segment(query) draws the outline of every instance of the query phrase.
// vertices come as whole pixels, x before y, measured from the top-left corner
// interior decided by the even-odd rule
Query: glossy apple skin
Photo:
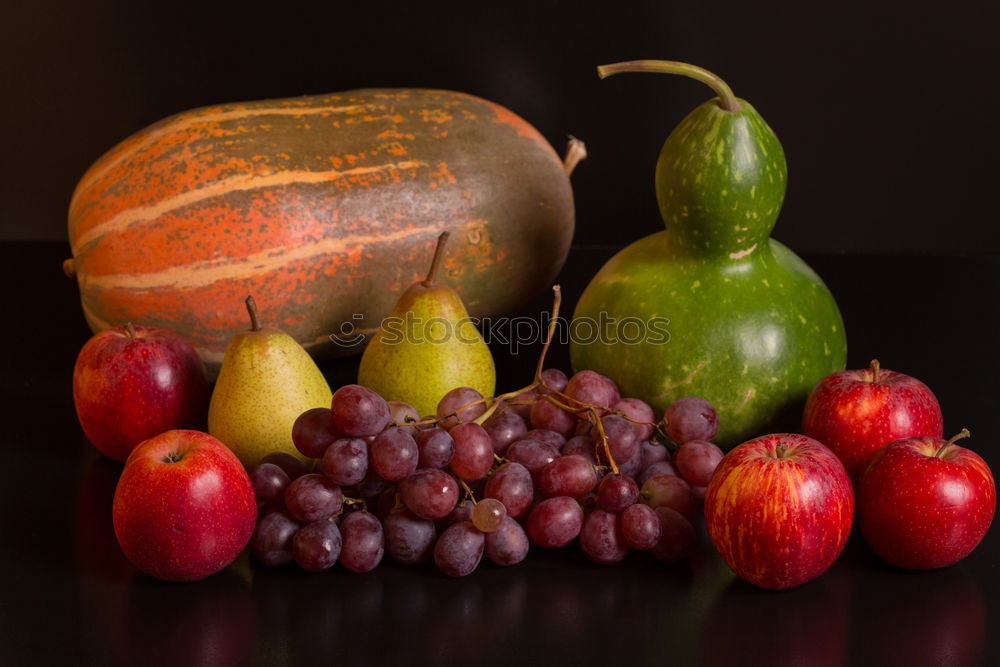
[[[852,480],[856,482],[873,454],[889,442],[904,438],[929,435],[941,438],[943,427],[942,412],[937,398],[923,382],[904,374],[880,368],[876,375],[872,368],[848,370],[829,375],[814,386],[804,409],[802,432],[826,445],[840,458]]]
[[[73,391],[77,415],[86,436],[97,449],[114,460],[123,462],[140,442],[170,429],[202,427],[206,419],[210,393],[205,368],[194,347],[178,334],[154,327],[134,326],[135,337],[130,336],[125,327],[109,329],[94,335],[81,349],[74,368]]]
[[[188,430],[171,430],[144,442],[129,456],[116,488],[113,506],[113,521],[116,537],[127,558],[139,569],[155,577],[175,581],[192,581],[204,578],[224,568],[233,561],[247,544],[255,526],[257,506],[249,476],[237,457],[220,441],[204,432]]]
[[[995,482],[989,467],[977,453],[956,444],[949,445],[939,457],[935,455],[948,441],[935,437],[917,437],[895,441],[878,451],[864,472],[858,487],[858,505],[859,523],[864,539],[877,555],[891,564],[908,569],[934,569],[954,564],[967,556],[985,536],[994,515],[996,503]]]
[[[854,496],[850,480],[841,462],[826,446],[804,435],[784,433],[761,436],[736,447],[725,456],[713,476],[708,488],[704,506],[705,524],[713,543],[723,559],[737,575],[754,585],[769,589],[787,589],[809,581],[826,571],[843,549],[851,528],[854,506]]]

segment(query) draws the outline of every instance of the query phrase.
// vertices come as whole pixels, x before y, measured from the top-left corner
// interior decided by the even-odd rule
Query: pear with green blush
[[[655,174],[656,195],[665,229],[632,243],[611,259],[592,280],[579,301],[573,317],[598,319],[603,311],[620,323],[605,340],[571,343],[571,359],[575,370],[591,369],[616,379],[624,395],[640,397],[659,411],[686,395],[704,397],[716,407],[720,419],[716,442],[727,448],[781,425],[794,424],[813,385],[828,374],[845,369],[847,339],[837,303],[818,275],[790,249],[770,237],[782,206],[788,177],[784,152],[774,132],[747,101],[736,97],[724,80],[701,68],[671,61],[634,61],[598,67],[601,78],[623,72],[683,74],[707,84],[718,95],[695,108],[669,135],[660,152]],[[625,318],[636,318],[645,325],[637,343],[634,325],[624,326]]]

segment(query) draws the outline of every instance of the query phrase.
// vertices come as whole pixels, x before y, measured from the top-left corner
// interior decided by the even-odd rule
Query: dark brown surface
[[[75,288],[59,272],[66,246],[56,243],[0,243],[0,264],[7,287],[0,436],[7,463],[0,501],[0,592],[0,664],[370,664],[702,664],[709,665],[1000,664],[1000,536],[995,527],[970,557],[957,566],[925,574],[899,571],[879,563],[855,534],[835,566],[819,579],[784,593],[765,592],[735,580],[703,535],[698,556],[688,564],[665,566],[634,552],[621,564],[604,568],[589,563],[575,547],[553,552],[533,548],[525,564],[505,569],[485,563],[467,579],[450,580],[429,567],[407,568],[386,562],[369,575],[354,575],[339,569],[313,575],[292,567],[268,570],[244,557],[224,572],[194,584],[168,584],[137,573],[123,558],[111,530],[111,501],[120,466],[101,457],[85,440],[73,414],[70,380],[75,355],[89,334],[77,306]],[[848,333],[850,367],[862,367],[875,355],[888,367],[921,378],[939,395],[948,434],[967,426],[974,436],[967,443],[1000,470],[1000,429],[997,425],[1000,323],[995,296],[1000,285],[1000,257],[806,256],[840,301]],[[562,277],[568,314],[579,292],[610,250],[575,248]],[[528,347],[515,357],[495,346],[502,390],[528,381],[537,349]],[[332,385],[352,381],[356,361],[324,365]],[[551,361],[566,369],[566,349],[555,347]]]

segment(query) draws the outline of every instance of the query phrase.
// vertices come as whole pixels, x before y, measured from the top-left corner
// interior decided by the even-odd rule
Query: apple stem
[[[430,268],[426,277],[422,283],[424,287],[430,287],[434,286],[436,275],[440,265],[444,252],[444,248],[450,235],[450,231],[443,231],[439,236]]]
[[[255,332],[261,330],[259,319],[259,317],[255,301],[252,295],[248,295],[245,301],[245,303],[251,322],[251,331]]]
[[[183,457],[180,453],[172,452],[162,459],[164,463],[175,463],[180,461]]]
[[[880,366],[880,362],[876,359],[872,359],[870,363],[870,368],[872,372],[872,382],[876,384],[879,380]]]
[[[725,81],[713,73],[700,67],[681,62],[661,60],[636,60],[606,65],[598,66],[597,71],[600,78],[624,72],[637,72],[662,73],[682,75],[699,81],[709,86],[719,96],[719,106],[727,112],[736,113],[742,110],[741,104]]]
[[[787,451],[787,447],[784,442],[779,442],[775,448],[775,458],[779,459],[783,459]]]
[[[126,323],[126,332],[129,338],[134,339],[138,337],[135,329],[133,323],[130,321]]]
[[[971,436],[970,432],[967,428],[963,428],[960,432],[948,440],[945,444],[941,446],[935,454],[935,457],[941,458],[947,449],[957,441]]]

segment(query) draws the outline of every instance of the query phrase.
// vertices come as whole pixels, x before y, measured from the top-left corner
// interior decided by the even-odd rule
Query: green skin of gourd
[[[617,380],[623,395],[645,399],[660,414],[670,403],[689,395],[708,399],[719,413],[719,430],[713,441],[726,449],[771,429],[799,413],[813,385],[827,374],[845,369],[846,337],[837,304],[820,278],[795,253],[769,236],[784,200],[787,173],[783,150],[772,130],[744,99],[738,112],[725,112],[715,98],[698,107],[680,123],[664,143],[656,169],[657,199],[666,228],[623,249],[598,272],[578,302],[574,317],[599,321],[602,312],[620,321],[628,316],[648,323],[653,317],[670,320],[657,326],[669,333],[632,344],[614,338],[615,327],[604,341],[573,340],[570,351],[574,370],[591,369]],[[620,337],[633,340],[636,328],[619,327]]]

